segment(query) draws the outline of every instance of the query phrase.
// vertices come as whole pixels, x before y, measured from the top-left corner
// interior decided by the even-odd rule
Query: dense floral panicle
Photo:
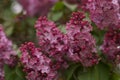
[[[120,23],[120,4],[117,2],[120,0],[91,0],[91,3],[89,3],[88,2],[87,7],[90,12],[90,16],[92,21],[96,23],[95,24],[101,29],[108,28],[116,29],[120,28],[120,27],[116,26],[117,25]]]
[[[2,28],[2,25],[0,25],[0,51],[1,55],[0,53],[0,59],[3,59],[4,63],[8,64],[13,65],[12,62],[13,61],[11,56],[16,56],[16,54],[14,50],[12,48],[12,42],[9,40],[7,38]]]
[[[47,20],[46,17],[40,17],[37,21],[35,26],[37,34],[37,38],[38,36],[40,46],[48,45],[46,44],[51,42],[52,43],[56,42],[56,39],[54,39],[56,34],[61,32],[56,28],[56,25],[52,22]],[[59,36],[61,36],[60,33]]]
[[[36,23],[35,27],[37,32],[37,36],[38,38],[39,44],[41,47],[42,51],[46,54],[48,54],[48,56],[53,58],[57,61],[55,62],[61,63],[60,67],[61,66],[63,65],[64,66],[66,65],[65,61],[63,59],[64,54],[65,56],[65,52],[64,52],[66,48],[64,45],[65,43],[63,32],[62,34],[60,31],[53,22],[49,21],[44,17],[40,17]],[[65,63],[65,65],[63,64]]]
[[[51,60],[51,59],[44,55],[41,51],[41,50],[35,47],[34,43],[30,42],[23,44],[20,49],[22,53],[21,60],[22,64],[23,62],[24,70],[27,74],[27,79],[30,80],[54,80],[57,73],[55,72],[57,71],[53,71],[50,66]]]
[[[37,15],[38,16],[43,15],[47,15],[47,13],[48,13],[50,9],[57,0],[18,0],[18,2],[22,5],[24,10],[26,11],[29,16],[33,16]]]
[[[90,32],[92,30],[92,26],[90,25],[88,21],[82,20],[86,17],[85,16],[83,13],[79,12],[74,12],[72,15],[71,19],[70,20],[68,24],[67,22],[66,28],[66,32],[68,36],[72,38],[76,33],[81,32]]]
[[[79,25],[83,22],[82,21],[85,17],[85,15],[81,12],[74,12],[73,11],[72,16],[70,20],[70,23],[75,25]]]
[[[44,48],[48,49],[52,47],[56,47],[59,51],[60,50],[64,47],[63,46],[59,44],[63,44],[62,38],[65,37],[63,35],[56,26],[53,22],[47,20],[46,17],[40,17],[36,23],[35,27],[36,29],[37,35],[39,42],[40,46],[42,46]],[[48,51],[48,52],[50,51],[46,50],[44,51]]]
[[[118,31],[111,30],[109,31],[105,34],[104,41],[104,42],[101,48],[102,48],[102,50],[105,55],[109,60],[109,61],[117,63],[120,63],[120,32]]]
[[[68,36],[68,44],[67,42],[68,48],[68,53],[67,54],[70,60],[77,62],[80,62],[83,66],[88,67],[92,66],[98,63],[98,57],[96,53],[95,39],[93,38],[91,34],[86,32],[86,33],[79,32],[73,35],[72,33],[70,37],[69,35],[71,34],[67,34]],[[72,35],[72,39],[71,37]]]
[[[9,40],[7,38],[2,28],[2,25],[0,25],[0,80],[4,80],[4,64],[9,64],[7,65],[13,66],[17,63],[14,62],[14,60],[17,60],[12,57],[16,57],[16,53],[15,52],[12,48],[12,42]]]
[[[88,67],[98,63],[98,58],[96,52],[95,40],[90,33],[91,29],[92,31],[92,26],[86,21],[83,20],[85,16],[84,17],[83,13],[79,12],[74,12],[76,13],[73,13],[71,20],[70,20],[68,24],[67,22],[66,31],[66,35],[67,39],[66,39],[68,50],[67,54],[70,60],[77,62],[81,62],[83,66],[84,66]]]

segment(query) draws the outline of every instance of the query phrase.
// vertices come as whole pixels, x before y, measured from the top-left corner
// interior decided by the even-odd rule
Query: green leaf
[[[22,68],[17,66],[15,68],[11,68],[7,65],[4,66],[5,74],[5,80],[26,80],[25,77],[24,73],[22,72]]]
[[[51,18],[53,21],[57,21],[58,20],[62,17],[63,13],[64,12],[56,12],[52,14]]]
[[[64,77],[65,75],[65,80],[73,80],[72,77],[73,76],[75,71],[80,65],[81,64],[73,64],[69,66],[67,70],[65,70]]]
[[[60,32],[66,33],[65,25],[61,25],[57,27],[62,31]]]
[[[9,26],[11,27],[7,27],[7,29],[5,31],[6,35],[9,36],[12,34],[13,30],[13,26]]]
[[[120,80],[120,69],[118,64],[117,66],[116,66],[113,68],[110,80]]]
[[[111,80],[120,80],[120,74],[118,74],[114,73],[113,75],[112,73],[112,77]]]
[[[24,80],[25,80],[25,74],[23,72],[22,68],[17,66],[16,69],[16,73],[19,78],[19,79]]]
[[[52,10],[54,11],[58,11],[64,9],[64,7],[65,7],[63,2],[59,1],[61,2],[57,2],[53,7]]]
[[[110,76],[110,70],[109,66],[108,66],[103,63],[100,63],[93,68],[88,69],[87,71],[82,73],[83,72],[79,72],[77,76],[78,78],[78,80],[109,80]]]
[[[72,3],[72,5],[67,3],[67,2],[64,1],[64,4],[69,10],[74,11],[77,9],[77,5],[75,4],[73,5]]]

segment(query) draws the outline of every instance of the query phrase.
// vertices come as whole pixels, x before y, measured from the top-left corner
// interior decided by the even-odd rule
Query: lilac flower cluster
[[[40,16],[47,15],[47,13],[48,13],[50,9],[57,0],[18,0],[18,2],[22,5],[23,9],[27,12],[27,15],[32,16],[37,16],[35,15],[39,16],[42,15]]]
[[[64,34],[60,32],[60,31],[52,21],[49,21],[45,18],[47,17],[40,17],[37,21],[35,26],[36,30],[39,43],[39,44],[41,47],[41,48],[45,54],[50,55],[48,56],[54,58],[55,61],[57,61],[56,66],[57,66],[56,69],[62,67],[67,67],[67,65],[64,59],[63,60],[63,55],[65,55],[66,46],[65,48],[64,44],[65,46],[65,41]],[[61,67],[60,65],[61,63]],[[58,65],[59,63],[59,66]]]
[[[118,26],[120,23],[120,0],[66,0],[67,2],[72,4],[76,4],[79,6],[77,7],[85,11],[89,11],[90,13],[90,17],[93,22],[101,29],[109,28],[110,29],[116,29],[120,28],[120,26]]]
[[[21,60],[24,66],[24,71],[28,73],[27,75],[27,79],[30,80],[52,80],[54,79],[56,75],[56,71],[53,71],[50,66],[51,62],[51,59],[44,55],[41,50],[35,47],[34,43],[30,42],[26,43],[21,46],[22,55]]]
[[[12,42],[9,40],[7,38],[4,32],[3,33],[2,25],[0,25],[0,80],[4,80],[4,68],[3,70],[4,64],[9,64],[7,65],[14,66],[16,63],[16,59],[15,61],[16,57],[16,54],[14,50],[12,48]]]
[[[53,22],[47,20],[46,17],[40,17],[37,21],[35,26],[37,34],[39,45],[39,50],[36,48],[35,48],[34,44],[30,42],[25,44],[26,45],[21,46],[22,55],[21,60],[22,64],[23,63],[25,71],[27,74],[27,79],[29,80],[33,79],[31,80],[54,80],[57,73],[55,72],[62,67],[65,68],[67,67],[67,65],[66,61],[65,61],[63,56],[65,51],[64,40],[63,41],[64,37],[64,36],[59,30]],[[46,70],[42,68],[40,70],[40,67],[44,67],[48,69]],[[48,75],[44,77],[44,74]],[[37,74],[35,75],[31,76],[33,75],[31,74]],[[44,71],[44,73],[42,72],[40,71]],[[30,56],[30,58],[27,57]],[[35,59],[34,60],[34,61],[31,60]],[[34,64],[31,64],[32,63]],[[48,72],[45,72],[46,71]],[[41,75],[38,75],[39,74]]]
[[[105,34],[104,41],[101,47],[102,50],[104,55],[113,63],[120,63],[120,57],[119,53],[120,51],[119,47],[120,43],[119,44],[120,35],[119,31],[120,27],[119,24],[120,26],[120,0],[88,0],[88,2],[87,2],[85,7],[87,8],[85,9],[88,9],[90,13],[90,17],[93,22],[97,25],[97,27],[103,30],[103,29],[107,29],[107,33]]]
[[[94,39],[90,33],[90,32],[92,29],[91,25],[86,21],[83,20],[85,16],[84,17],[83,13],[79,12],[75,12],[74,14],[73,12],[71,19],[67,25],[66,30],[68,31],[66,32],[67,38],[67,42],[68,50],[67,54],[70,60],[77,62],[80,62],[83,66],[88,67],[92,66],[98,63],[98,57],[96,53],[95,39]]]
[[[120,24],[120,1],[118,0],[90,0],[89,4],[88,2],[86,7],[90,12],[90,16],[92,21],[95,22],[96,25],[101,29],[109,28],[112,29],[116,29],[120,28],[118,25]]]
[[[21,58],[21,62],[22,62],[24,66],[24,70],[27,74],[27,79],[30,80],[53,80],[57,74],[57,72],[56,71],[60,69],[64,69],[68,67],[69,66],[67,62],[67,61],[71,61],[76,63],[80,63],[85,67],[90,67],[98,63],[98,57],[96,53],[97,53],[95,47],[95,40],[90,33],[91,30],[92,32],[92,27],[88,22],[84,20],[85,17],[83,13],[79,12],[74,12],[76,13],[73,13],[71,18],[69,22],[66,26],[66,32],[65,34],[60,31],[53,22],[46,19],[46,17],[40,17],[36,22],[35,26],[38,40],[39,44],[39,49],[35,47],[33,43],[31,42],[25,43],[25,44],[21,46],[22,55]]]
[[[106,57],[113,63],[120,63],[120,32],[119,31],[115,31],[111,30],[106,33],[104,38],[104,42],[101,48]]]

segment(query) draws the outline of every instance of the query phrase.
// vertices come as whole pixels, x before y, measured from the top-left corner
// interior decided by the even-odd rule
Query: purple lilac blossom
[[[29,80],[54,80],[56,76],[57,72],[52,70],[50,66],[51,63],[51,59],[46,56],[42,53],[40,49],[35,47],[34,43],[30,42],[26,43],[21,46],[22,55],[21,58],[21,62],[22,62],[24,66],[24,70],[27,74],[26,78]]]
[[[4,67],[3,69],[4,64],[7,64],[12,67],[15,66],[16,62],[17,64],[16,59],[16,53],[13,49],[12,46],[12,42],[9,40],[7,38],[2,28],[2,25],[0,25],[0,80],[4,80]]]
[[[80,32],[88,32],[92,31],[92,27],[89,23],[88,21],[83,20],[85,17],[84,13],[80,12],[73,12],[71,19],[70,20],[68,24],[67,22],[66,31],[67,29],[67,34],[70,34]]]
[[[47,14],[50,10],[50,9],[54,4],[55,2],[56,4],[57,0],[18,0],[18,1],[22,6],[25,11],[26,11],[27,15],[32,16],[37,16],[35,15],[39,16],[42,15],[40,16],[46,15],[47,15]]]
[[[24,66],[24,70],[27,74],[26,78],[29,80],[54,80],[57,75],[57,70],[63,68],[67,68],[68,66],[67,62],[65,59],[75,62],[80,62],[83,66],[88,67],[90,67],[98,63],[98,58],[95,46],[95,40],[90,33],[91,30],[92,32],[92,26],[87,21],[83,20],[86,17],[80,12],[74,12],[69,23],[67,23],[67,27],[66,30],[67,30],[66,34],[64,34],[58,29],[54,23],[54,22],[47,20],[46,17],[40,17],[37,21],[35,25],[36,31],[37,36],[39,44],[39,48],[36,48],[32,42],[29,42],[22,45],[21,48],[22,53],[21,60]]]
[[[65,61],[63,57],[64,57],[65,53],[65,51],[66,47],[64,46],[65,42],[64,38],[64,34],[60,32],[60,31],[53,22],[46,19],[46,17],[40,17],[37,21],[35,26],[36,30],[39,43],[40,46],[44,53],[49,55],[49,57],[54,58],[55,61],[57,62],[56,65],[58,69],[62,67],[67,67],[67,63]],[[62,65],[59,65],[60,64]]]
[[[67,31],[66,30],[67,42],[68,50],[67,54],[70,61],[71,60],[75,62],[79,62],[85,67],[89,67],[94,65],[98,63],[98,57],[96,53],[96,49],[95,40],[93,37],[90,33],[90,32],[92,29],[91,25],[86,21],[82,20],[86,17],[82,14],[84,13],[78,12],[74,12],[72,15],[71,19],[67,25],[66,29]]]
[[[103,44],[102,44],[101,48],[104,54],[108,59],[110,62],[115,63],[120,63],[120,32],[119,31],[109,30],[105,35]]]
[[[86,7],[90,12],[90,17],[93,22],[101,29],[109,28],[110,29],[116,29],[120,28],[118,25],[120,24],[120,7],[119,0],[90,0],[90,2],[88,3],[86,3]]]

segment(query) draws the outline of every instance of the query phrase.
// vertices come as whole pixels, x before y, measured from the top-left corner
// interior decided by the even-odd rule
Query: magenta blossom
[[[34,43],[30,42],[26,43],[21,46],[22,55],[21,58],[21,62],[22,62],[24,66],[24,70],[27,74],[27,79],[30,80],[54,80],[56,76],[57,72],[52,70],[50,66],[51,62],[51,59],[46,56],[42,53],[40,49],[36,48],[34,45]]]
[[[69,35],[79,32],[88,32],[92,31],[92,27],[89,23],[88,21],[83,20],[85,17],[84,13],[80,12],[73,12],[72,16],[69,22],[69,24],[68,22],[66,26],[67,34],[71,34]]]
[[[116,25],[119,25],[120,21],[120,5],[119,0],[90,0],[89,4],[88,2],[86,6],[86,7],[90,12],[90,17],[93,22],[95,22],[96,25],[101,29],[109,28],[110,29],[116,29],[120,28],[120,27]]]
[[[9,64],[7,65],[14,66],[16,63],[17,62],[13,60],[16,60],[16,53],[13,49],[12,46],[12,42],[9,40],[7,38],[2,28],[2,25],[0,25],[0,80],[4,80],[4,67],[3,69],[4,64]]]
[[[66,26],[67,30],[66,34],[67,38],[67,42],[68,50],[67,54],[69,58],[69,60],[75,61],[76,62],[80,62],[83,66],[88,67],[92,66],[98,63],[98,57],[96,53],[96,49],[95,40],[90,33],[90,32],[92,29],[92,28],[88,22],[83,20],[85,16],[84,17],[83,13],[79,12],[74,12],[76,13],[73,13],[71,20],[70,20],[68,24],[67,22],[67,28]]]
[[[37,21],[35,26],[36,30],[39,43],[40,46],[43,52],[48,55],[48,56],[53,58],[57,63],[55,64],[62,64],[58,66],[64,67],[65,67],[67,66],[65,60],[62,58],[64,57],[66,48],[64,44],[65,44],[64,35],[64,34],[60,32],[60,31],[53,22],[46,19],[46,17],[40,17]],[[57,67],[59,68],[61,67]]]
[[[27,74],[27,79],[30,80],[52,80],[56,79],[56,75],[57,77],[58,75],[56,71],[60,69],[62,69],[68,67],[68,65],[67,60],[80,63],[84,66],[86,67],[90,67],[98,63],[98,58],[95,46],[95,40],[90,33],[91,30],[92,32],[92,27],[89,23],[89,22],[84,20],[85,16],[80,12],[76,12],[74,13],[73,13],[72,17],[67,25],[66,30],[66,34],[64,34],[58,29],[54,23],[54,22],[47,20],[46,17],[41,17],[37,20],[35,25],[36,31],[37,36],[39,44],[39,48],[36,48],[34,44],[31,42],[26,43],[21,46],[22,55],[21,58],[21,62],[22,62],[24,66],[24,70]]]
[[[103,44],[101,48],[104,54],[109,60],[110,61],[114,63],[120,63],[120,32],[118,31],[117,31],[112,30],[108,31],[105,35]]]

